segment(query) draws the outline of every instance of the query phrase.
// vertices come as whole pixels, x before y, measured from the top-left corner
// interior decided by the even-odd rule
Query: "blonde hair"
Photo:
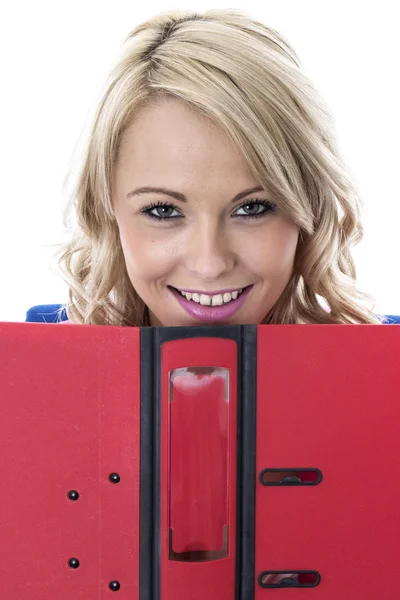
[[[71,239],[60,247],[58,265],[69,288],[66,310],[69,319],[74,323],[137,326],[149,325],[147,308],[131,284],[126,268],[113,209],[112,196],[113,171],[117,163],[123,134],[143,107],[169,97],[179,98],[222,127],[243,154],[258,180],[270,190],[281,212],[301,229],[292,276],[280,298],[266,316],[263,323],[277,324],[316,323],[379,323],[383,320],[367,307],[373,298],[357,289],[355,265],[349,249],[362,239],[363,231],[360,219],[361,203],[350,175],[339,155],[336,145],[333,118],[311,83],[301,70],[300,61],[294,51],[279,33],[236,9],[218,10],[201,13],[186,10],[170,11],[158,15],[137,26],[126,38],[124,48],[106,83],[106,88],[95,114],[78,179],[64,218],[64,224],[69,225],[69,213],[75,209],[77,224]],[[318,297],[328,304],[329,312],[321,306]]]

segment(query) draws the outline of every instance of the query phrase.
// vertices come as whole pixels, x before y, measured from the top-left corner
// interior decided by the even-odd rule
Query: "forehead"
[[[196,175],[209,178],[214,174],[221,178],[221,173],[235,173],[237,177],[254,181],[250,168],[241,153],[233,144],[223,129],[206,117],[198,113],[183,101],[168,99],[141,111],[129,128],[125,132],[122,140],[119,165],[123,169],[127,169],[138,174],[154,173],[155,168],[165,176],[190,178]]]

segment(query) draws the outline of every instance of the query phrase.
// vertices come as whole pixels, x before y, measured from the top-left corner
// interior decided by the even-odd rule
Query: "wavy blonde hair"
[[[353,181],[337,150],[333,118],[312,84],[302,71],[298,57],[288,43],[279,33],[236,9],[200,12],[183,10],[169,11],[155,16],[133,29],[126,39],[123,51],[110,75],[93,120],[77,182],[64,216],[64,224],[69,228],[71,211],[75,211],[77,223],[70,241],[61,245],[57,267],[69,287],[66,309],[68,317],[73,323],[137,326],[149,325],[147,308],[131,284],[126,268],[112,203],[112,175],[117,163],[123,134],[143,107],[166,97],[179,98],[222,127],[243,154],[259,182],[270,190],[282,213],[301,229],[292,275],[282,295],[264,319],[265,324],[317,323],[321,324],[378,323],[383,321],[367,306],[374,300],[357,288],[355,266],[349,249],[363,238],[360,214],[361,203]],[[329,306],[329,313],[318,300],[323,298]]]

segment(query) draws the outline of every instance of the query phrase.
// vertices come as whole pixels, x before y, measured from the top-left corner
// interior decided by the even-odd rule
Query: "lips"
[[[252,284],[243,289],[242,294],[239,295],[236,300],[232,300],[224,305],[212,306],[202,305],[186,298],[175,288],[168,286],[169,289],[183,309],[192,317],[199,320],[212,322],[217,321],[227,320],[233,317],[243,305],[253,286]]]

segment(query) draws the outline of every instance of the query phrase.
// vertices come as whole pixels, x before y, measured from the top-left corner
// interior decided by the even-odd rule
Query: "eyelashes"
[[[243,214],[241,215],[233,215],[234,218],[245,219],[259,219],[276,210],[276,205],[270,201],[262,199],[254,198],[253,199],[246,201],[234,210],[236,212],[241,209],[250,207],[252,209],[257,206],[265,209],[260,212]],[[160,210],[172,211],[177,210],[175,205],[169,202],[162,201],[158,201],[140,209],[140,212],[152,219],[158,221],[169,221],[182,218],[182,213],[177,216],[155,214],[151,211]]]

